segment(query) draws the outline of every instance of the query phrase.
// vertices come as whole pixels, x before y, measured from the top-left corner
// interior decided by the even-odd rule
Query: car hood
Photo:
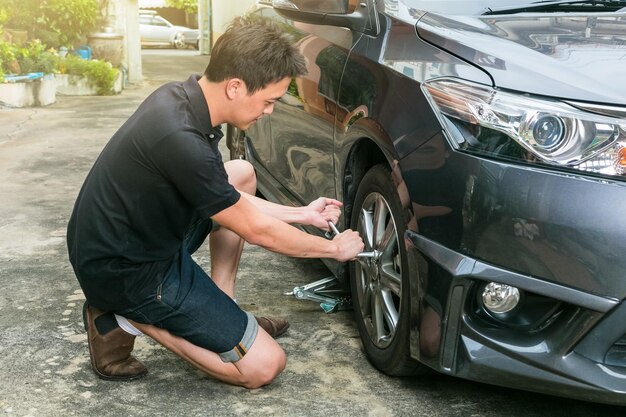
[[[626,78],[623,73],[626,66],[626,19],[613,14],[585,15],[562,14],[514,16],[482,16],[478,17],[448,16],[426,13],[417,23],[417,32],[420,37],[481,68],[491,76],[496,87],[558,98],[602,103],[626,105]]]

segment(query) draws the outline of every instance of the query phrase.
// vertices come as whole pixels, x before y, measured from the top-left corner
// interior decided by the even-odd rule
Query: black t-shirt
[[[102,309],[113,310],[132,307],[155,289],[172,261],[176,259],[185,234],[193,218],[207,218],[236,203],[241,195],[229,184],[218,147],[222,134],[221,129],[212,127],[208,107],[195,75],[183,83],[170,83],[159,88],[144,101],[138,109],[116,133],[105,147],[89,173],[78,196],[68,227],[67,237],[70,260],[87,299],[94,306]]]

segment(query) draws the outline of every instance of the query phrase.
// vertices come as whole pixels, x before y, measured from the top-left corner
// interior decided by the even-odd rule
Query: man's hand
[[[336,223],[341,215],[341,207],[344,204],[337,200],[323,197],[320,197],[312,202],[306,207],[309,212],[308,216],[310,220],[308,224],[319,228],[323,230],[329,230],[328,221]]]
[[[339,254],[334,258],[339,261],[344,262],[354,260],[356,259],[358,253],[362,252],[364,248],[364,243],[359,233],[349,229],[333,237],[333,243],[335,243],[339,250]]]

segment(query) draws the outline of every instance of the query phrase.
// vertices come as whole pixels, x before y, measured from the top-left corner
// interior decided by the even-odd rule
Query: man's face
[[[264,89],[256,91],[253,95],[248,95],[245,84],[236,101],[236,106],[231,124],[242,130],[245,130],[254,124],[260,118],[273,112],[274,104],[277,100],[285,94],[290,83],[291,79],[288,76],[281,81],[267,85]]]

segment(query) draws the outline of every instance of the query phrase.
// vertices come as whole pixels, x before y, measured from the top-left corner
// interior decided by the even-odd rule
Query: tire
[[[230,153],[230,160],[241,159],[245,159],[244,132],[237,128],[231,125],[227,125],[226,136],[226,143]]]
[[[426,367],[410,358],[409,338],[410,334],[410,305],[409,276],[407,255],[403,237],[398,235],[398,231],[406,230],[406,220],[402,214],[402,207],[396,190],[392,183],[390,170],[386,166],[378,165],[370,169],[363,178],[357,191],[351,221],[351,227],[359,232],[364,239],[366,252],[376,251],[375,258],[362,258],[350,264],[350,282],[355,318],[364,348],[370,362],[379,370],[389,375],[412,375],[423,372]]]
[[[183,33],[176,33],[173,40],[173,44],[176,49],[183,49],[187,47],[186,43],[185,42]]]

